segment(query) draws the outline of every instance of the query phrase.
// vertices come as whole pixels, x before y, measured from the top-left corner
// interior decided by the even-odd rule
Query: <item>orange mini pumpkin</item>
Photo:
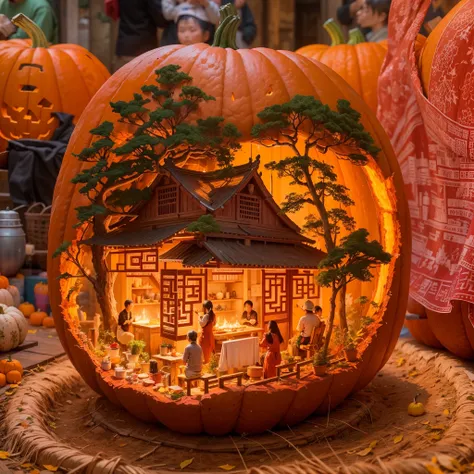
[[[28,302],[24,302],[19,305],[18,308],[26,318],[28,318],[32,315],[31,314],[35,312],[35,308],[34,305]]]
[[[22,374],[17,370],[11,370],[13,371],[9,371],[6,375],[6,381],[10,384],[15,384],[19,383],[22,379]]]
[[[55,191],[50,227],[48,273],[51,282],[50,297],[58,335],[72,362],[86,382],[94,389],[141,419],[161,423],[173,430],[185,433],[225,434],[233,431],[251,433],[264,431],[276,425],[294,425],[316,411],[326,413],[351,393],[367,385],[390,357],[403,324],[405,304],[408,295],[411,236],[409,230],[409,216],[400,169],[388,139],[373,113],[356,92],[334,71],[318,62],[294,53],[263,48],[236,50],[235,41],[238,19],[225,20],[219,28],[214,46],[203,44],[167,46],[144,54],[119,70],[98,93],[87,108],[69,144]],[[379,323],[373,325],[355,371],[339,370],[323,378],[309,377],[291,390],[280,384],[273,384],[269,387],[230,387],[224,392],[208,394],[199,401],[190,396],[175,403],[155,392],[147,392],[131,386],[122,390],[109,374],[98,370],[98,363],[75,327],[68,295],[74,284],[72,280],[58,282],[57,277],[64,272],[74,273],[75,267],[61,258],[53,258],[53,254],[63,242],[76,240],[77,234],[75,208],[85,202],[77,187],[70,181],[89,164],[77,160],[74,155],[90,145],[93,139],[89,131],[105,121],[114,122],[118,134],[128,128],[110,108],[110,101],[128,101],[144,85],[156,84],[156,70],[169,65],[177,65],[194,79],[191,84],[214,96],[216,100],[202,104],[193,118],[219,116],[239,127],[243,144],[249,152],[252,127],[260,122],[256,115],[266,107],[287,102],[298,94],[314,96],[335,110],[338,99],[347,99],[362,116],[361,122],[382,150],[367,170],[352,166],[328,153],[324,158],[337,166],[338,176],[364,203],[354,211],[359,226],[366,228],[394,257],[389,265],[377,274],[377,289],[384,304],[378,315]],[[262,147],[258,150],[263,164],[272,159],[271,152]],[[278,185],[283,195],[286,190],[284,181],[275,179],[274,192]],[[269,182],[271,177],[269,172],[264,172],[263,179]],[[242,155],[237,159],[248,160],[249,154]],[[275,149],[276,157],[285,151]],[[278,406],[273,410],[264,409],[270,406]]]
[[[44,312],[38,309],[39,310],[37,310],[31,314],[29,320],[31,325],[36,326],[40,326],[43,324],[43,320],[47,317],[48,317],[47,313]]]
[[[23,369],[22,365],[18,360],[14,359],[10,356],[6,359],[0,360],[0,373],[5,374],[5,376],[9,372],[13,370],[20,372],[20,374],[23,374]]]
[[[36,294],[47,295],[48,293],[48,284],[41,282],[40,282],[36,284],[34,288],[34,293]]]
[[[53,317],[49,316],[48,316],[43,319],[42,325],[47,328],[54,328],[55,326],[54,320]]]
[[[24,30],[33,41],[15,40],[0,42],[0,62],[3,72],[0,76],[0,136],[8,140],[27,138],[46,140],[51,137],[59,122],[53,113],[62,112],[73,115],[77,121],[91,98],[108,78],[109,74],[104,65],[88,51],[80,46],[71,44],[63,44],[50,46],[42,30],[32,21],[22,14],[13,17],[13,23]]]
[[[5,386],[6,384],[6,376],[2,373],[0,373],[0,388]]]
[[[3,276],[0,276],[0,289],[8,289],[9,285],[9,281],[7,277]]]

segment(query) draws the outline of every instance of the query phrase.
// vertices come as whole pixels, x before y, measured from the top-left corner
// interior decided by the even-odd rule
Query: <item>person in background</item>
[[[246,49],[250,48],[256,37],[257,33],[257,26],[255,22],[254,17],[250,8],[245,0],[222,0],[222,5],[230,3],[234,4],[241,19],[237,34],[237,46],[241,49]]]
[[[388,38],[388,21],[391,4],[391,0],[366,0],[362,8],[357,11],[357,23],[363,28],[370,28],[371,32],[366,34],[366,40],[369,42],[380,42]]]
[[[146,52],[158,48],[157,29],[166,27],[166,22],[163,16],[161,6],[161,0],[119,0],[119,27],[116,48],[116,61],[114,65],[114,70],[117,70],[138,56]]]
[[[277,373],[276,367],[280,364],[282,360],[280,350],[280,346],[284,341],[276,321],[273,320],[268,322],[268,332],[265,334],[260,343],[260,347],[263,347],[267,349],[265,356],[263,365],[264,377],[265,379],[269,378],[276,377]]]
[[[134,320],[132,315],[133,303],[131,300],[126,300],[124,303],[124,309],[120,312],[118,317],[117,338],[120,344],[126,345],[134,339],[134,334],[130,332],[130,327]]]
[[[183,356],[183,361],[186,366],[184,371],[187,378],[195,377],[201,375],[202,370],[202,366],[203,352],[201,347],[196,343],[198,335],[196,331],[193,330],[188,332],[187,336],[189,344],[185,349]]]
[[[216,317],[213,311],[213,305],[211,301],[205,301],[203,304],[203,309],[204,315],[200,318],[199,323],[201,327],[202,331],[199,338],[199,344],[202,349],[204,363],[208,363],[210,359],[211,355],[215,350],[215,341],[214,337],[213,328],[216,323]]]
[[[178,40],[180,44],[187,45],[209,42],[214,32],[214,26],[209,21],[205,13],[202,9],[188,8],[185,6],[178,15],[177,22],[176,21],[177,28]]]
[[[219,4],[212,0],[162,0],[162,5],[163,15],[166,20],[177,22],[179,17],[187,13],[201,16],[198,17],[202,18],[214,25],[218,24],[220,19]]]
[[[363,7],[364,3],[364,0],[344,0],[343,5],[338,8],[337,13],[337,19],[342,25],[353,28],[352,27],[356,26],[356,15],[359,9]]]
[[[251,300],[247,300],[244,304],[244,311],[242,315],[243,324],[245,325],[256,326],[258,321],[258,317],[257,313],[253,308],[253,303]]]
[[[21,29],[15,27],[10,20],[17,14],[22,13],[36,23],[41,28],[49,42],[54,44],[58,42],[58,25],[56,16],[50,3],[46,0],[0,0],[0,36],[4,39],[24,39],[28,38],[26,32]]]

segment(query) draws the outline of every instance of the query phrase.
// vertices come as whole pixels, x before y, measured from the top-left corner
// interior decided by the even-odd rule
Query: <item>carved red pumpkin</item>
[[[408,296],[410,244],[409,219],[400,170],[387,137],[370,109],[345,81],[333,71],[317,62],[291,52],[259,48],[252,50],[239,50],[203,44],[189,46],[175,45],[148,52],[118,71],[104,86],[94,98],[79,122],[66,154],[55,191],[50,230],[48,276],[51,282],[50,296],[57,332],[72,362],[87,383],[96,391],[141,419],[160,422],[171,429],[185,433],[206,433],[220,435],[233,431],[251,433],[264,431],[278,424],[291,425],[300,422],[315,411],[326,413],[330,407],[334,408],[351,393],[367,385],[390,357],[403,323],[405,302]],[[359,225],[368,229],[372,238],[378,239],[394,257],[391,263],[378,273],[376,282],[368,287],[384,301],[377,320],[369,329],[369,335],[360,351],[361,359],[355,370],[335,370],[322,379],[312,375],[290,388],[274,383],[259,387],[230,387],[225,390],[216,390],[200,399],[186,397],[176,402],[143,387],[126,385],[100,370],[100,363],[81,338],[72,318],[73,304],[66,299],[73,281],[56,281],[60,273],[74,270],[67,263],[51,256],[62,242],[75,239],[76,207],[85,202],[71,180],[85,165],[72,156],[91,143],[90,130],[106,120],[118,122],[109,105],[110,101],[129,100],[141,85],[155,82],[154,70],[175,63],[193,77],[193,85],[212,94],[217,99],[200,107],[200,116],[222,115],[224,119],[238,126],[244,142],[249,140],[252,126],[259,122],[256,114],[267,106],[287,101],[296,94],[313,95],[334,108],[338,99],[345,98],[362,114],[362,121],[382,151],[366,170],[354,167],[327,154],[327,160],[336,165],[342,181],[365,203],[353,211]],[[271,159],[271,153],[262,147],[259,152],[264,163]],[[279,193],[284,193],[288,186],[281,180],[275,184]],[[250,146],[247,142],[243,159],[248,160]],[[230,42],[229,32],[224,30],[221,39]],[[264,172],[264,180],[269,184],[270,172]]]
[[[85,49],[78,45],[68,44],[49,46],[46,38],[40,28],[25,16],[21,14],[14,18],[14,23],[28,33],[32,40],[13,40],[0,42],[0,92],[2,98],[0,104],[0,136],[6,140],[28,138],[44,140],[49,139],[58,125],[58,119],[52,116],[52,112],[63,112],[73,115],[77,121],[92,97],[107,79],[110,75],[104,65]]]

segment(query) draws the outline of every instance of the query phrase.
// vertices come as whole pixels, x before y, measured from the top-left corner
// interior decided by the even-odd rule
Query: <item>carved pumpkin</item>
[[[14,359],[10,356],[9,355],[7,359],[0,360],[0,373],[6,375],[11,371],[18,371],[22,376],[23,372],[23,368],[22,365],[18,360]]]
[[[474,0],[463,0],[450,11],[435,28],[429,36],[424,46],[419,59],[419,66],[422,83],[425,94],[433,105],[450,118],[466,126],[474,126],[474,67],[471,50],[474,40]]]
[[[296,52],[307,57],[321,62],[335,71],[349,83],[361,96],[375,113],[377,109],[377,87],[380,71],[387,52],[387,41],[377,42],[379,43],[367,42],[359,29],[350,30],[347,45],[341,28],[334,20],[330,19],[323,25],[331,38],[331,45],[320,44],[310,45],[300,48]],[[415,50],[420,51],[426,38],[419,34]]]
[[[28,329],[28,325],[22,313],[17,308],[0,304],[0,352],[6,352],[17,347],[22,344],[26,337]]]
[[[259,48],[252,50],[237,50],[219,45],[232,44],[231,30],[236,27],[234,17],[231,24],[225,23],[217,35],[223,42],[216,47],[204,44],[167,46],[143,55],[118,71],[95,97],[80,120],[68,148],[55,191],[51,220],[48,271],[50,282],[50,298],[58,335],[73,364],[90,387],[143,420],[158,421],[173,430],[185,433],[225,434],[233,431],[251,433],[264,431],[278,424],[291,425],[300,422],[315,411],[327,413],[328,407],[335,407],[351,393],[367,385],[390,357],[403,323],[405,303],[408,294],[410,246],[409,219],[400,170],[387,137],[370,109],[346,82],[333,71],[317,62],[291,52]],[[394,257],[368,288],[383,300],[379,323],[371,327],[356,370],[338,370],[323,378],[309,377],[291,389],[275,383],[260,387],[232,387],[203,396],[200,401],[188,396],[175,403],[158,393],[131,386],[121,388],[114,378],[100,369],[100,363],[80,336],[69,310],[75,305],[66,298],[73,284],[73,280],[56,280],[60,273],[75,270],[65,261],[51,256],[62,242],[75,240],[76,207],[85,201],[71,181],[85,165],[72,156],[91,143],[90,130],[106,120],[116,122],[118,132],[122,126],[109,107],[110,101],[129,100],[141,84],[154,84],[154,70],[170,64],[180,65],[183,72],[192,74],[194,85],[212,93],[216,100],[201,106],[199,116],[222,115],[226,121],[236,124],[241,132],[244,150],[239,159],[248,161],[252,126],[259,122],[256,113],[268,106],[285,102],[296,94],[313,95],[334,108],[338,99],[345,98],[362,114],[362,121],[382,150],[367,170],[354,167],[327,154],[327,159],[336,166],[341,179],[365,204],[354,211],[359,225],[366,228]],[[279,149],[266,150],[262,146],[255,154],[260,153],[263,164],[283,152]],[[289,186],[283,180],[278,180],[273,191],[284,195]],[[270,173],[264,171],[263,178],[268,185],[271,179]]]
[[[31,314],[29,320],[31,325],[36,326],[40,326],[43,324],[43,320],[47,317],[48,317],[47,313],[38,309],[36,311]]]
[[[58,119],[51,114],[55,112],[64,112],[74,116],[77,121],[88,102],[109,76],[108,72],[101,62],[81,46],[70,44],[49,46],[45,36],[36,24],[20,13],[12,21],[28,34],[33,41],[15,40],[0,42],[0,62],[2,66],[2,74],[0,74],[0,90],[2,98],[0,104],[0,136],[6,139],[15,139],[28,138],[46,140],[50,138],[58,125]]]
[[[18,308],[23,314],[26,318],[29,318],[32,313],[35,312],[35,308],[33,304],[26,302],[24,302],[18,306]]]

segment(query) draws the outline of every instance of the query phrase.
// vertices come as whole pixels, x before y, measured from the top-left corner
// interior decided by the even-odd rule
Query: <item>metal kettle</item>
[[[0,273],[8,277],[15,276],[21,268],[25,259],[25,252],[26,238],[18,212],[8,209],[0,211]]]

